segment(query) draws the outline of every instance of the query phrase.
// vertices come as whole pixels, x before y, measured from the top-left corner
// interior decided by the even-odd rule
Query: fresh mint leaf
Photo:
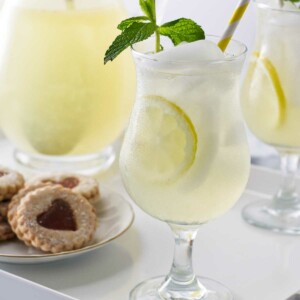
[[[132,17],[123,21],[118,25],[118,29],[122,31],[122,32],[113,42],[105,54],[104,60],[104,64],[115,59],[122,51],[136,43],[145,40],[154,34],[155,34],[155,46],[156,52],[162,51],[163,47],[161,44],[161,35],[167,36],[171,39],[175,46],[183,42],[193,42],[197,40],[205,39],[205,34],[201,27],[195,22],[189,19],[182,18],[177,20],[166,23],[159,27],[156,21],[156,0],[138,0],[141,8],[145,14],[145,16]],[[290,0],[293,1],[300,1],[300,0]]]
[[[154,23],[156,23],[156,17],[155,0],[139,0],[139,3],[141,8],[147,17]]]
[[[146,21],[150,21],[148,17],[144,16],[136,16],[138,17],[133,17],[122,21],[118,26],[117,28],[122,31],[129,27],[131,25],[136,22],[141,23],[145,23]]]
[[[171,39],[175,46],[181,43],[182,42],[193,42],[197,40],[200,40],[205,39],[205,34],[202,28],[197,23],[190,19],[182,18],[166,23],[159,27],[159,33],[162,35],[169,37]]]
[[[105,65],[109,61],[111,61],[117,57],[120,53],[130,46],[138,42],[145,40],[151,36],[155,32],[156,26],[154,23],[143,23],[135,22],[128,27],[124,29],[120,35],[116,38],[105,54],[104,63]]]

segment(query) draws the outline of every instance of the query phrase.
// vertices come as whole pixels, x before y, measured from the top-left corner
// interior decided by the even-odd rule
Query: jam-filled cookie
[[[100,197],[99,185],[96,179],[89,177],[81,175],[75,174],[70,174],[56,173],[58,174],[41,175],[31,180],[28,184],[47,183],[58,184],[64,187],[72,190],[72,191],[81,195],[88,200],[91,204],[95,204],[99,201]]]
[[[77,249],[82,247],[91,240],[96,229],[97,218],[94,209],[90,203],[80,195],[71,191],[72,190],[56,185],[49,186],[38,188],[26,193],[20,200],[18,205],[16,204],[10,206],[9,213],[9,222],[13,230],[19,239],[24,241],[28,245],[30,245],[43,251],[55,253]],[[10,219],[10,215],[15,215],[11,218]]]
[[[11,199],[24,185],[24,180],[23,176],[19,173],[15,171],[5,167],[0,167],[0,201],[2,201],[6,199]]]
[[[17,218],[17,216],[16,211],[17,213],[17,208],[19,205],[22,198],[29,193],[35,190],[43,187],[50,186],[50,184],[42,183],[37,183],[39,184],[34,184],[24,188],[19,191],[11,200],[8,205],[7,217],[9,224],[11,224],[12,227],[16,226]]]

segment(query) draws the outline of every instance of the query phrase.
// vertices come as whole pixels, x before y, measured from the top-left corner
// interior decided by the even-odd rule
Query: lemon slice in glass
[[[251,85],[249,89],[249,94],[251,100],[255,103],[258,116],[261,119],[271,128],[275,128],[279,126],[284,122],[286,111],[286,98],[284,92],[278,72],[273,64],[269,58],[262,56],[259,52],[254,52],[252,56],[252,60],[250,66],[249,72],[251,73],[250,78],[252,78]]]
[[[134,159],[135,169],[144,177],[153,182],[159,182],[163,183],[172,182],[187,172],[192,165],[195,159],[197,148],[197,135],[193,123],[185,112],[178,106],[170,101],[158,96],[148,96],[139,100],[136,110],[133,114],[133,121],[131,125],[134,134],[130,144],[131,154]]]

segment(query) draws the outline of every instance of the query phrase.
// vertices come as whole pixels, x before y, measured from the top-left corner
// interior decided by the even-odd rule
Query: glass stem
[[[198,232],[199,226],[195,227],[191,226],[184,226],[170,225],[171,228],[174,234],[175,239],[174,260],[170,272],[165,281],[161,287],[159,291],[160,296],[164,299],[176,299],[184,296],[184,299],[203,299],[206,293],[206,289],[200,284],[197,278],[194,273],[192,265],[192,253],[193,243]]]
[[[282,155],[281,153],[281,168],[283,176],[282,184],[281,187],[277,193],[276,198],[277,202],[283,202],[287,205],[287,202],[294,202],[298,200],[298,196],[296,190],[296,177],[298,170],[299,160],[299,156],[294,154],[287,154],[283,153]]]

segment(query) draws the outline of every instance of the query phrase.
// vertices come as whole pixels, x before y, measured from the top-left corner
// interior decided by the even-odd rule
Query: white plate
[[[96,208],[96,211],[98,219],[98,227],[95,233],[94,238],[88,245],[80,249],[56,254],[45,253],[31,247],[27,247],[24,243],[16,239],[9,241],[0,243],[0,262],[29,264],[56,261],[63,259],[70,258],[96,249],[115,239],[124,233],[132,225],[134,217],[133,210],[129,203],[122,198],[119,194],[105,189],[101,189],[102,197]]]
[[[16,299],[45,300],[76,300],[76,299],[55,291],[33,282],[14,275],[0,270],[0,285],[1,295],[6,299]]]

